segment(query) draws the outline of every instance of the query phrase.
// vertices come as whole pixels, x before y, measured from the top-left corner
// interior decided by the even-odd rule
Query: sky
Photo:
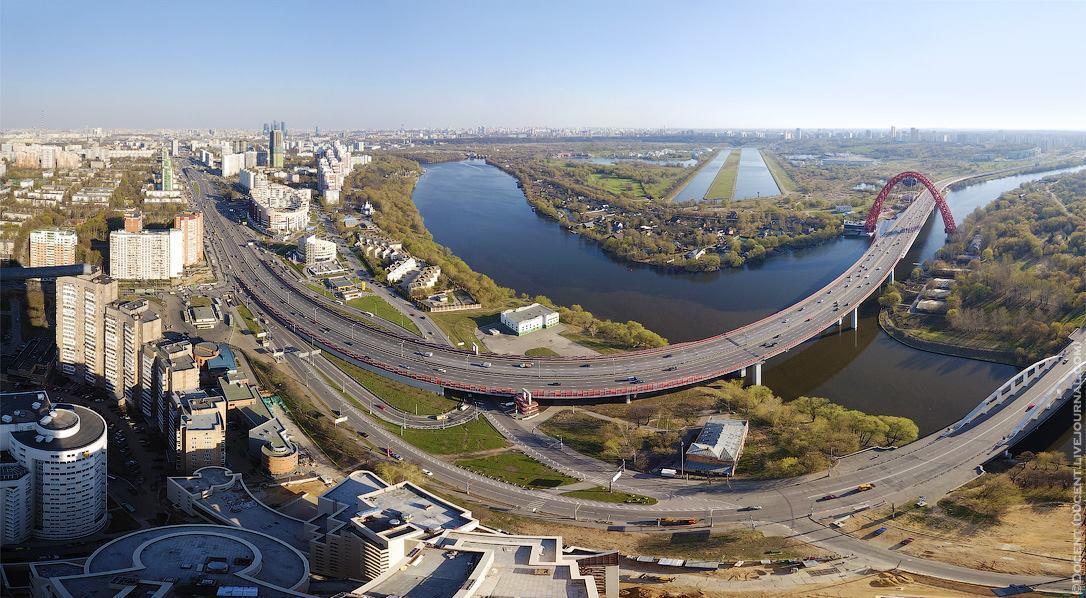
[[[285,120],[290,128],[336,129],[506,127],[510,126],[687,128],[832,127],[1086,130],[1086,1],[1053,2],[617,1],[297,1],[191,0],[187,2],[133,1],[1,0],[0,5],[0,128],[260,128],[265,121]]]

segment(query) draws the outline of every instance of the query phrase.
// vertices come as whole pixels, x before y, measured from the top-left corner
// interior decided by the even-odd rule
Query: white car
[[[429,476],[433,476],[433,472],[427,469],[421,469],[421,471],[424,475]]]

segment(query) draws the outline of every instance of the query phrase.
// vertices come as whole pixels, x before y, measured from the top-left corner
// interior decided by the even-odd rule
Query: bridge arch
[[[904,182],[909,186],[918,182],[924,185],[934,198],[944,224],[945,232],[950,235],[956,231],[956,225],[950,210],[942,193],[924,174],[913,171],[907,171],[899,174],[890,179],[882,189],[876,199],[867,217],[865,224],[865,232],[874,233],[877,229],[879,217],[882,211],[884,201],[897,184]],[[908,183],[911,179],[914,183]]]

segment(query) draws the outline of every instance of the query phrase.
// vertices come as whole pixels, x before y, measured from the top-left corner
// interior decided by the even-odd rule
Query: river
[[[535,214],[512,177],[480,161],[428,165],[412,196],[436,242],[445,245],[477,271],[491,277],[500,284],[530,295],[544,294],[563,305],[579,304],[600,317],[621,321],[637,320],[675,342],[697,339],[728,330],[771,314],[828,283],[862,254],[869,241],[864,238],[843,238],[820,245],[774,256],[764,264],[710,273],[673,272],[619,262],[607,256],[595,242],[568,232],[553,222]],[[879,331],[875,319],[878,308],[870,301],[863,308],[859,329],[831,334],[805,344],[767,363],[763,382],[787,400],[802,395],[822,395],[853,409],[911,417],[925,434],[951,424],[1017,370],[1009,366],[926,353],[903,346]],[[984,183],[988,201],[1026,181],[1017,176]],[[905,272],[934,236],[940,245],[943,235],[931,233],[931,221],[901,266]],[[947,194],[952,209],[962,193],[973,199],[973,187]]]

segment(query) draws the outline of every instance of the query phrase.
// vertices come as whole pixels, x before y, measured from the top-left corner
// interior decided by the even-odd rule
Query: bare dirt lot
[[[906,554],[976,569],[1007,573],[1038,575],[1069,576],[1072,572],[1072,517],[1070,504],[1042,507],[1022,505],[1013,508],[995,525],[976,525],[936,512],[923,513],[917,509],[891,520],[885,510],[854,518],[855,522],[845,528],[852,535]],[[883,525],[888,531],[877,537],[867,537]],[[901,544],[907,538],[914,538],[910,544]]]

